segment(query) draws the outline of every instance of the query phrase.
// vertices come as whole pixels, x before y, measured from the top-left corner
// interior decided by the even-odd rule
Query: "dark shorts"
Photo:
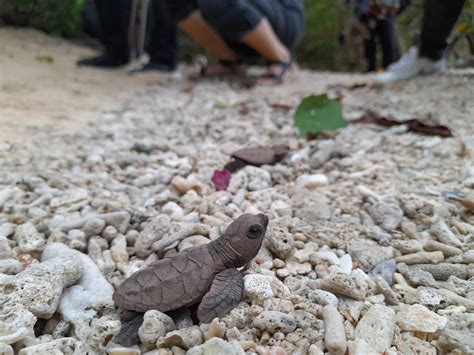
[[[240,43],[242,37],[255,28],[263,18],[267,19],[281,42],[291,50],[301,41],[305,30],[305,24],[303,0],[182,0],[167,0],[170,11],[177,21],[185,20],[194,10],[200,10],[203,17],[209,25],[215,29],[220,35],[236,52],[245,57],[253,57],[256,53],[251,49]]]

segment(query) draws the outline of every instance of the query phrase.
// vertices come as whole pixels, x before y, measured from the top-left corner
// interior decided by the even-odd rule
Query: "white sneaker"
[[[443,59],[436,61],[426,58],[418,56],[418,48],[413,47],[396,62],[390,65],[385,72],[376,75],[375,80],[380,83],[388,83],[400,80],[410,79],[419,75],[428,75],[441,72],[445,69],[445,60]]]

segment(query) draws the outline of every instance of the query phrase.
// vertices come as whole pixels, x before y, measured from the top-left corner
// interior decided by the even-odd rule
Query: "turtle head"
[[[251,214],[243,214],[232,223],[228,227],[224,235],[226,242],[237,252],[240,266],[242,266],[254,258],[258,253],[261,247],[265,235],[269,220],[267,216],[263,214],[259,214],[255,215]]]

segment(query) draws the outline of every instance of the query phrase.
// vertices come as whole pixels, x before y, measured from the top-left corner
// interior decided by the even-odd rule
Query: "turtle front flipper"
[[[121,317],[122,325],[120,330],[113,340],[116,343],[127,347],[139,344],[140,340],[138,335],[138,331],[143,322],[144,314],[135,312],[126,312],[124,316]]]
[[[209,291],[204,296],[198,308],[197,316],[200,321],[204,323],[210,323],[214,318],[223,316],[232,310],[241,300],[244,283],[242,275],[238,270],[234,268],[226,269],[217,274],[213,280]]]

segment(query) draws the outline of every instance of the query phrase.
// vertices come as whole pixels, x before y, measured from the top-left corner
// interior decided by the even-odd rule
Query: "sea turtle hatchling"
[[[207,244],[179,252],[150,264],[146,269],[134,273],[118,287],[113,296],[116,305],[122,310],[131,311],[128,319],[122,318],[124,322],[120,331],[113,341],[125,345],[131,345],[138,342],[137,332],[143,317],[143,313],[149,310],[158,310],[162,312],[166,312],[199,304],[197,311],[197,318],[204,323],[210,323],[213,318],[225,315],[240,302],[244,283],[242,274],[237,268],[244,266],[256,256],[261,247],[268,224],[268,217],[263,214],[254,215],[250,214],[243,214],[228,226],[223,236]]]

